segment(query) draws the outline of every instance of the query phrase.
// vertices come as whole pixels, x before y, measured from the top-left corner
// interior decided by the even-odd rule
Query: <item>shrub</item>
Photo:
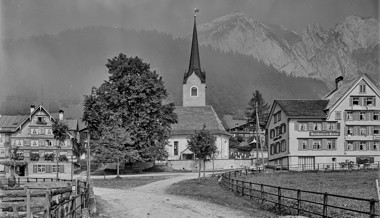
[[[49,153],[51,154],[48,153],[44,155],[44,159],[48,161],[54,161],[54,155],[55,157],[54,153]]]
[[[38,161],[40,157],[39,153],[30,153],[30,160],[33,161]]]
[[[59,157],[59,161],[64,162],[68,162],[68,159],[66,155],[60,155]]]

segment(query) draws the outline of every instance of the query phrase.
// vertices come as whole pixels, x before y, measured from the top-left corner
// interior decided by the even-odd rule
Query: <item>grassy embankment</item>
[[[379,178],[379,172],[372,169],[368,171],[354,171],[328,172],[298,173],[299,172],[264,174],[257,174],[246,176],[239,178],[251,182],[296,189],[341,195],[368,199],[377,198],[376,194],[375,179]],[[199,185],[196,180],[183,181],[172,186],[168,191],[169,193],[187,196],[216,203],[245,211],[260,210],[266,209],[274,212],[278,212],[273,205],[262,205],[258,203],[252,203],[247,199],[235,196],[229,191],[225,190],[217,184],[217,179],[210,178]],[[338,198],[330,197],[328,204],[337,205],[347,208],[362,210],[364,209],[369,211],[369,203],[365,204],[352,200],[345,200]],[[302,199],[322,202],[320,196],[302,193]],[[356,217],[358,216],[345,212],[329,212],[332,216]],[[309,206],[304,204],[305,209],[312,210],[321,214],[321,206]],[[283,190],[281,195],[296,197],[295,193],[291,193]],[[267,188],[266,190],[276,194],[276,190]]]

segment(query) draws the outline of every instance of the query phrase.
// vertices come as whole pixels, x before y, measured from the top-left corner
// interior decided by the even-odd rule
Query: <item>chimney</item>
[[[63,110],[59,110],[59,120],[63,120],[64,111]]]
[[[35,105],[31,105],[30,108],[30,113],[33,113],[35,109]]]
[[[340,82],[343,81],[343,76],[340,76],[336,78],[335,81],[336,87],[336,89],[337,91],[340,86]]]

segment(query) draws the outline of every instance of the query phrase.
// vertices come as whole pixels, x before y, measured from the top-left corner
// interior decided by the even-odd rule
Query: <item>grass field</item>
[[[140,186],[154,182],[174,177],[172,176],[146,176],[142,177],[125,177],[117,179],[116,178],[98,179],[94,179],[92,180],[93,184],[94,187],[105,188],[123,189],[127,189],[135,187]]]
[[[240,179],[255,183],[261,183],[266,185],[279,186],[285,188],[299,189],[305,191],[310,191],[340,195],[359,198],[372,199],[377,199],[375,180],[379,178],[379,172],[376,170],[369,170],[365,171],[349,171],[315,172],[292,172],[268,174],[256,174],[238,177]],[[335,197],[329,197],[328,204],[331,205],[363,211],[369,211],[369,202],[358,201],[354,200]],[[329,208],[328,213],[333,217],[368,217],[368,215],[353,213],[342,210]],[[302,193],[302,199],[322,203],[323,201],[323,195],[319,195],[306,193]],[[322,205],[309,204],[305,203],[303,207],[308,210],[318,213],[322,212]],[[283,190],[281,195],[296,198],[296,191],[291,191]],[[277,192],[277,188],[270,188],[266,187],[264,191],[276,194]],[[295,206],[297,201],[291,200],[287,200],[287,204]],[[267,195],[270,200],[276,201],[276,197]],[[260,187],[253,185],[255,189],[260,190]],[[378,206],[377,208],[377,213],[379,213]]]
[[[189,197],[197,200],[206,201],[218,204],[235,209],[240,210],[252,215],[252,217],[279,217],[272,213],[264,210],[260,205],[253,204],[249,201],[245,199],[241,198],[222,188],[219,184],[216,177],[207,177],[206,180],[203,180],[199,183],[197,179],[192,180],[188,180],[173,184],[167,191],[167,193]]]

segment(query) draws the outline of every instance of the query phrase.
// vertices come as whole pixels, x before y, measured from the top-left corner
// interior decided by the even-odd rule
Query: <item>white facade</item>
[[[183,83],[183,106],[205,106],[206,104],[206,84],[201,82],[201,79],[193,72],[184,85]]]
[[[267,125],[267,134],[269,150],[269,160],[271,165],[279,164],[294,169],[321,169],[321,166],[337,166],[340,162],[352,161],[356,163],[363,160],[373,163],[380,162],[380,90],[365,74],[353,82],[344,84],[336,91],[326,97],[328,104],[324,111],[326,117],[296,117],[288,116],[284,112],[279,104],[274,103]],[[286,126],[285,131],[280,131],[278,135],[275,129],[282,125]],[[281,121],[273,115],[281,113]],[[273,136],[273,129],[275,133]]]

